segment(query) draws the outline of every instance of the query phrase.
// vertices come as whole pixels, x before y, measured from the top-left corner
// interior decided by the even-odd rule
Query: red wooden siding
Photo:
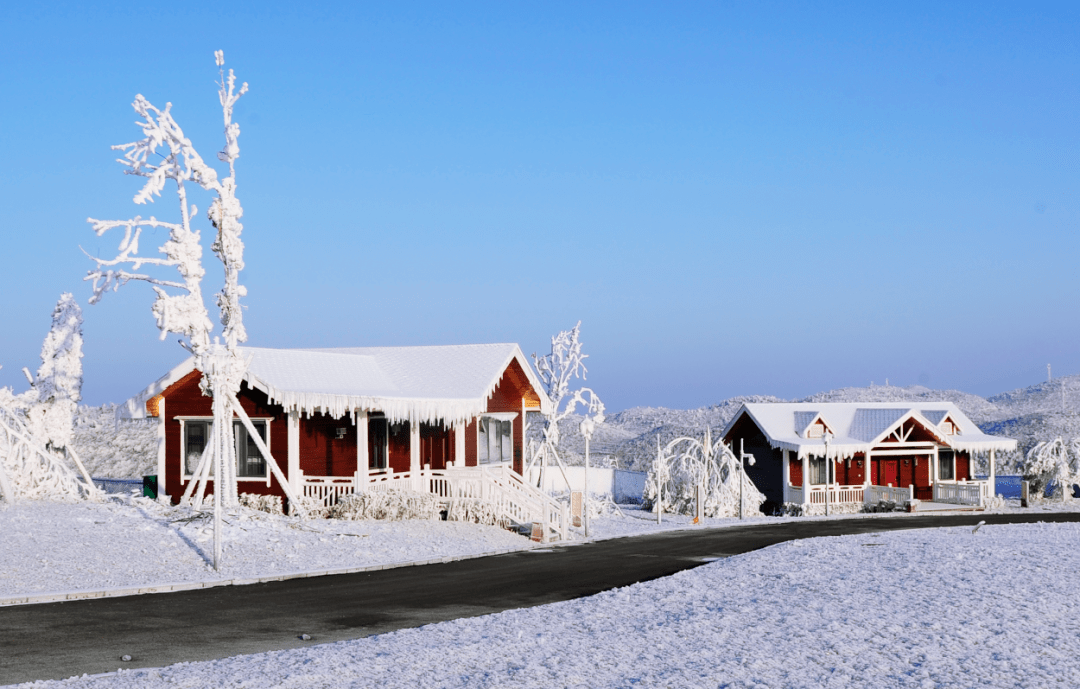
[[[420,427],[420,458],[421,466],[430,465],[430,469],[445,469],[448,461],[452,461],[453,449],[453,432],[449,429],[444,429],[443,426],[423,423]]]
[[[487,412],[518,412],[512,423],[513,453],[513,469],[520,473],[522,469],[522,456],[524,421],[522,417],[523,398],[535,394],[521,366],[515,358],[506,369],[488,402]],[[466,438],[471,438],[473,448],[469,451],[467,439],[466,455],[472,459],[470,465],[476,465],[476,431],[475,422],[469,425],[470,433]]]
[[[338,419],[319,413],[309,416],[303,416],[299,425],[299,466],[306,476],[349,476],[357,471],[357,430],[349,416]],[[337,438],[337,428],[345,428],[345,435],[342,439]]]

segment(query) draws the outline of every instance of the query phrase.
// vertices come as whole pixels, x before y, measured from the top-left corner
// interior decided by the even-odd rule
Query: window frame
[[[205,423],[208,431],[214,416],[175,416],[174,420],[178,421],[180,425],[180,482],[187,482],[196,478],[191,474],[187,473],[186,450],[187,440],[187,423],[192,422]],[[251,416],[250,419],[254,425],[265,424],[266,434],[264,441],[267,448],[272,454],[273,450],[271,442],[271,424],[275,417],[269,416]],[[265,476],[239,476],[239,466],[237,466],[237,482],[263,482],[268,488],[271,484],[271,473],[268,462],[264,457],[264,466]],[[233,421],[234,425],[243,425],[239,419],[234,417]],[[214,480],[213,466],[207,480]],[[238,455],[237,461],[241,460]]]
[[[514,460],[514,446],[515,442],[513,424],[518,415],[517,412],[488,412],[477,417],[476,445],[476,460],[478,466],[489,466],[512,465]],[[500,430],[498,437],[508,437],[509,441],[505,448],[500,441],[500,458],[493,461],[490,456],[491,443],[488,437],[489,433],[487,429],[492,422],[496,423]],[[502,433],[503,424],[506,424],[507,434]]]
[[[947,481],[956,481],[956,452],[953,450],[939,450],[938,457],[938,468],[936,480],[940,482]],[[949,467],[949,477],[943,476],[946,465]],[[947,455],[949,460],[944,460]]]

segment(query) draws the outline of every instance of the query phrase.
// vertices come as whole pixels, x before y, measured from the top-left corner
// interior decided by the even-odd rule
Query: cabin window
[[[939,480],[955,480],[955,454],[951,451],[939,451]]]
[[[234,423],[234,440],[236,444],[237,468],[237,477],[251,477],[266,478],[266,461],[257,447],[255,439],[250,436],[245,426],[240,423]],[[258,434],[265,444],[267,439],[267,430],[265,422],[259,421],[252,421],[253,425]]]
[[[809,438],[822,438],[824,434],[824,425],[819,422],[811,425],[807,430],[806,437]]]
[[[809,480],[811,485],[824,485],[826,482],[826,475],[827,463],[825,459],[821,458],[810,458],[808,462],[809,466]]]
[[[247,430],[241,422],[235,421],[233,429],[237,463],[237,478],[266,478],[266,463],[253,438],[249,436]],[[209,440],[211,425],[210,420],[184,420],[184,464],[185,476],[189,477],[195,475],[199,462]],[[266,420],[253,420],[252,423],[264,442],[268,444],[267,425]],[[213,476],[213,465],[210,466],[210,475]]]
[[[512,440],[512,421],[486,417],[480,417],[478,425],[478,462],[481,464],[510,462],[512,458],[513,445]]]
[[[369,425],[369,440],[370,444],[369,469],[385,470],[388,466],[388,435],[387,420],[383,417],[370,418]]]

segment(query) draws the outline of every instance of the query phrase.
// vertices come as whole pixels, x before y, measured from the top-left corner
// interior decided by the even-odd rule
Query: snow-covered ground
[[[70,504],[41,501],[23,501],[0,511],[0,599],[23,594],[79,591],[274,576],[293,573],[409,563],[447,557],[468,556],[533,546],[527,539],[502,529],[459,522],[427,521],[382,522],[378,521],[298,520],[242,509],[225,518],[223,566],[219,573],[209,565],[213,550],[212,519],[191,519],[198,514],[189,508],[165,506],[145,498],[113,497],[104,502]]]
[[[1026,687],[1073,686],[1080,671],[1080,561],[1078,524],[1031,524],[922,530],[794,541],[721,561],[665,578],[567,602],[442,623],[345,642],[203,662],[34,684],[38,687],[172,687],[247,686],[274,687],[643,687]]]
[[[0,511],[0,599],[23,596],[281,576],[297,573],[407,564],[535,547],[527,538],[498,528],[458,522],[426,521],[394,521],[299,520],[243,509],[225,517],[223,563],[220,573],[211,568],[212,522],[189,508],[165,506],[145,498],[113,496],[101,503],[64,503],[27,500]],[[723,527],[826,517],[800,518],[755,517],[745,519],[706,519],[702,525],[692,525],[690,516],[664,515],[662,525],[656,525],[655,515],[626,504],[592,521],[590,539],[595,540],[677,529]],[[1046,503],[1024,510],[1014,500],[998,512],[1080,511],[1080,501]],[[573,542],[585,541],[582,529],[574,529]],[[879,515],[836,515],[827,519],[885,516]]]

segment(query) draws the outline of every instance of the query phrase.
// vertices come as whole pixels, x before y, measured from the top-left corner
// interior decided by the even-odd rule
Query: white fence
[[[970,481],[968,482],[951,482],[943,483],[935,482],[933,488],[933,501],[937,502],[961,505],[984,506],[989,491],[988,482],[982,481]]]
[[[871,485],[865,487],[865,502],[869,503],[888,502],[893,502],[899,504],[912,500],[912,491],[907,487],[900,487]]]
[[[589,467],[588,472],[588,491],[591,496],[611,496],[616,503],[641,503],[644,490],[647,473],[618,469]],[[526,477],[531,485],[540,487],[545,493],[556,493],[585,490],[585,468],[581,466],[566,466],[566,478],[559,466],[549,466],[546,470],[542,486],[540,483],[540,468],[535,466],[527,472]]]
[[[830,485],[828,489],[828,502],[833,505],[863,503],[863,485]],[[815,505],[824,505],[826,501],[826,486],[822,485],[810,486],[809,500],[804,500],[802,488],[789,488],[789,497],[791,502]]]

